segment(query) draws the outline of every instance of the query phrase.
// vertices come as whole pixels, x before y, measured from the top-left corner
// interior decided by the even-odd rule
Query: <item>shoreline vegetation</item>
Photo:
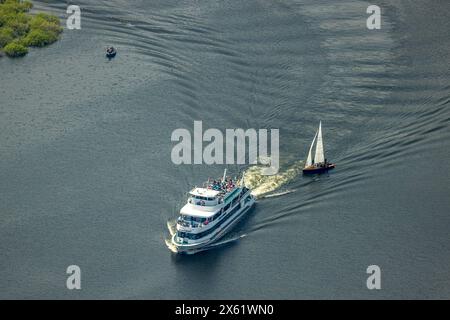
[[[0,57],[3,53],[10,57],[21,57],[27,54],[29,47],[44,47],[58,40],[59,36],[63,29],[57,16],[45,13],[38,13],[34,15],[29,13],[33,5],[30,1],[12,0],[0,0]]]

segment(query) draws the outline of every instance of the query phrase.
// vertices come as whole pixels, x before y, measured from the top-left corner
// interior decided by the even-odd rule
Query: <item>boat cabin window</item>
[[[179,219],[188,222],[192,222],[203,223],[207,221],[205,220],[208,220],[208,218],[200,217],[196,217],[185,215],[181,215]],[[210,222],[212,219],[209,219]]]
[[[195,234],[182,232],[178,231],[177,234],[177,236],[181,238],[185,238],[193,240],[199,239],[200,238],[200,234]]]
[[[216,199],[213,197],[206,197],[194,195],[193,194],[192,198],[200,200],[208,201],[212,201]]]
[[[218,198],[214,197],[208,197],[191,194],[190,198],[189,198],[188,202],[192,204],[204,206],[214,206],[218,204]]]
[[[220,210],[220,211],[215,214],[213,219],[215,220],[216,219],[220,217],[223,211],[223,209]]]
[[[206,220],[206,218],[196,217],[191,217],[191,221],[200,223],[204,223]]]

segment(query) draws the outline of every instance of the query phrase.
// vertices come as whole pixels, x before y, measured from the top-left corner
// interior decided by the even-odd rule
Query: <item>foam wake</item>
[[[294,190],[289,190],[281,192],[274,194],[269,194],[277,190],[291,181],[302,171],[303,165],[303,161],[297,161],[292,165],[285,170],[275,175],[268,176],[261,173],[263,166],[253,166],[247,169],[244,174],[245,184],[248,188],[252,189],[252,194],[258,198],[269,197],[273,197],[282,195],[296,191]]]
[[[173,252],[175,253],[177,252],[176,247],[172,244],[172,240],[171,242],[173,236],[176,232],[176,219],[172,219],[167,221],[167,227],[170,235],[169,237],[164,239],[167,247]]]

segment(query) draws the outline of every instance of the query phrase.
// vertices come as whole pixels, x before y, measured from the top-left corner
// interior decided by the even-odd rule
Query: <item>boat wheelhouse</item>
[[[195,187],[189,193],[187,203],[180,209],[180,215],[177,220],[176,231],[171,240],[172,244],[178,253],[192,253],[206,249],[220,238],[235,225],[254,204],[255,199],[250,190],[244,186],[237,186],[231,178],[226,178],[226,171],[222,180],[210,180],[202,187]]]

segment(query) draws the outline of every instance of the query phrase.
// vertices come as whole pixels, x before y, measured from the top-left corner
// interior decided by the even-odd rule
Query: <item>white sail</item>
[[[317,131],[316,133],[309,149],[308,156],[306,162],[305,167],[311,166],[312,164],[312,149],[315,142],[317,135]]]
[[[324,154],[323,143],[321,126],[321,122],[320,121],[319,128],[317,137],[317,141],[315,155],[314,159],[315,163],[323,163],[325,159],[324,158]]]

